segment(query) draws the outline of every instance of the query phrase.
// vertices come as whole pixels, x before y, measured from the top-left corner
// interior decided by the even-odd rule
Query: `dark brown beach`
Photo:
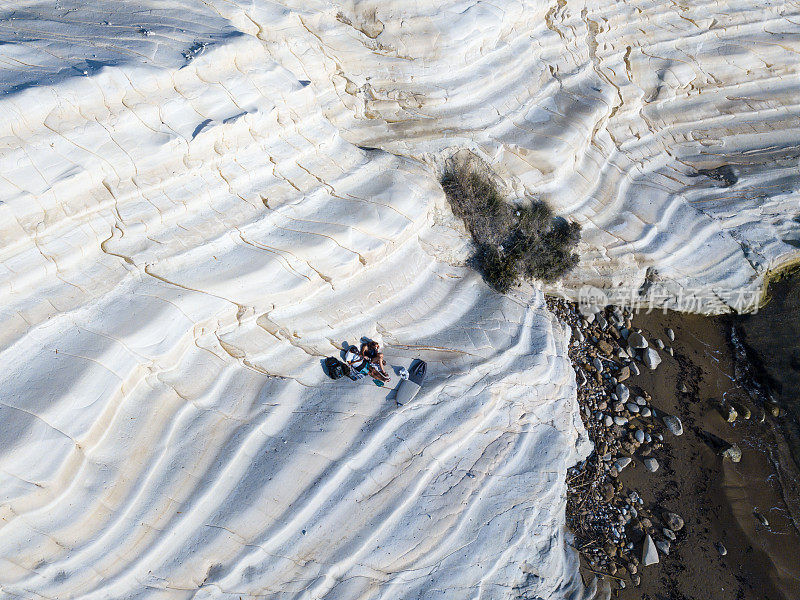
[[[656,312],[634,316],[633,323],[651,336],[666,339],[663,332],[670,326],[675,332],[674,357],[666,356],[656,371],[643,370],[633,383],[652,395],[653,406],[683,419],[684,435],[670,438],[658,456],[662,469],[650,474],[639,465],[620,474],[623,483],[639,491],[645,501],[680,514],[686,522],[669,556],[662,556],[659,564],[641,570],[642,584],[619,591],[619,599],[681,600],[734,599],[772,600],[800,598],[800,533],[788,507],[796,504],[795,486],[785,485],[787,478],[797,481],[797,469],[785,462],[792,451],[781,433],[783,417],[774,418],[767,407],[758,406],[736,379],[734,353],[729,340],[730,318]],[[737,464],[721,458],[704,439],[707,432],[742,448],[742,460]],[[734,423],[727,423],[716,406],[720,398],[749,408],[753,416],[748,420],[739,415]],[[722,541],[728,553],[721,557],[713,542]],[[755,509],[770,523],[765,527],[754,514]],[[779,474],[775,463],[783,465]],[[763,410],[764,422],[759,422]]]
[[[659,552],[659,564],[639,568],[633,578],[625,569],[604,578],[611,583],[612,597],[628,600],[780,600],[800,599],[800,531],[798,527],[800,488],[797,415],[800,410],[800,386],[795,385],[800,368],[800,293],[793,293],[797,279],[790,289],[772,289],[778,299],[757,315],[711,317],[662,311],[640,312],[632,316],[632,328],[639,328],[651,343],[661,339],[674,353],[659,350],[663,362],[653,371],[640,364],[640,373],[625,381],[632,395],[648,396],[649,404],[659,415],[672,414],[682,419],[683,435],[673,436],[659,420],[652,421],[664,436],[664,443],[652,453],[660,465],[656,473],[647,472],[637,450],[632,463],[618,474],[622,495],[634,490],[644,499],[644,510],[654,522],[653,538],[660,538],[664,523],[659,516],[667,511],[679,514],[686,523],[670,546],[669,556]],[[720,449],[732,443],[742,450],[740,463],[722,457]],[[583,562],[586,581],[604,567]],[[739,412],[731,423],[726,418],[729,409],[720,407],[720,401]],[[670,342],[666,332],[671,327],[676,339]],[[779,335],[772,332],[775,325],[782,327]],[[720,554],[718,543],[723,545],[727,554]]]

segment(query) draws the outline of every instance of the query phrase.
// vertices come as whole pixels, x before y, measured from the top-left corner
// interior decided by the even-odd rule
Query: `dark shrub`
[[[497,247],[486,245],[479,249],[477,259],[477,263],[485,279],[499,292],[504,293],[508,291],[518,280],[520,276],[518,265],[519,261],[517,257],[498,249]]]
[[[477,249],[472,261],[481,271],[486,281],[499,292],[505,293],[522,279],[536,279],[552,283],[576,266],[579,257],[572,252],[580,239],[580,225],[554,216],[548,206],[537,200],[518,205],[511,204],[503,198],[489,176],[481,174],[463,163],[444,172],[441,182],[454,214],[463,220],[472,237]]]

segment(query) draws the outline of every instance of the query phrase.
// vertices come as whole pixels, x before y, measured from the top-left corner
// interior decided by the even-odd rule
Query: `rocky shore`
[[[672,349],[668,344],[676,337],[671,329],[664,331],[664,340],[657,338],[651,344],[640,329],[632,327],[631,312],[612,307],[596,312],[581,313],[573,303],[550,299],[550,309],[572,327],[571,358],[575,367],[578,384],[578,398],[584,423],[595,446],[595,452],[585,461],[572,468],[568,474],[568,524],[576,535],[576,547],[585,559],[591,572],[613,578],[617,588],[641,584],[640,569],[659,562],[659,554],[669,554],[685,521],[679,514],[647,505],[639,493],[623,484],[619,474],[633,463],[639,463],[647,472],[655,473],[660,469],[658,454],[665,442],[665,436],[680,436],[684,432],[680,417],[654,409],[649,392],[632,383],[631,377],[641,374],[642,369],[655,370],[662,361],[661,353],[672,354]]]
[[[635,314],[612,306],[593,313],[564,300],[548,298],[549,308],[572,329],[570,354],[576,374],[582,418],[596,451],[568,473],[567,520],[588,578],[598,577],[601,597],[678,599],[683,598],[790,598],[798,577],[796,565],[786,582],[780,556],[768,547],[758,548],[740,522],[768,531],[770,520],[765,513],[782,502],[778,494],[744,511],[726,492],[735,473],[754,466],[764,476],[759,454],[748,450],[744,466],[742,450],[752,446],[741,423],[763,429],[764,420],[779,418],[781,413],[736,348],[737,339],[723,320],[671,313]],[[781,542],[800,550],[800,540],[785,522],[780,528]]]

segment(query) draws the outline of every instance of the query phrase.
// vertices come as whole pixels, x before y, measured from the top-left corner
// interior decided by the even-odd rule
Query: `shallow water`
[[[735,323],[758,371],[764,378],[773,398],[786,413],[781,420],[781,428],[788,441],[796,468],[800,468],[800,273],[774,283],[770,287],[770,302],[758,312],[737,318]]]
[[[770,409],[769,402],[777,403],[781,410],[780,418],[767,418],[767,431],[762,435],[749,435],[742,441],[758,451],[771,463],[770,473],[761,492],[771,488],[782,497],[784,506],[774,502],[761,505],[769,510],[769,518],[773,533],[787,536],[782,554],[796,566],[783,571],[782,578],[785,583],[797,578],[797,545],[788,543],[789,539],[796,539],[800,531],[800,275],[796,274],[770,285],[770,302],[757,313],[736,317],[732,321],[744,344],[757,378],[761,379],[768,396],[766,409]],[[750,491],[750,501],[758,505],[760,497],[758,488]],[[757,481],[757,477],[751,477],[752,481]]]

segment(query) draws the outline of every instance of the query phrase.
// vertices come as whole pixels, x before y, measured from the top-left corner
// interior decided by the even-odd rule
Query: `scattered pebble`
[[[664,516],[667,526],[673,531],[680,531],[684,526],[684,520],[678,514],[671,512],[666,512]]]
[[[718,409],[723,418],[728,422],[731,423],[735,422],[738,416],[737,411],[733,407],[733,406],[723,400],[718,403]]]
[[[724,556],[727,554],[727,550],[725,546],[719,541],[715,541],[717,542],[714,542],[715,547],[720,555],[720,556]]]
[[[603,354],[608,355],[612,355],[614,351],[614,347],[608,342],[604,340],[598,340],[596,346]]]
[[[754,515],[764,527],[768,527],[769,523],[765,516],[760,513],[757,509],[754,509],[753,512]]]
[[[730,403],[734,409],[743,419],[748,420],[753,416],[749,408],[739,403]]]
[[[643,462],[646,469],[651,472],[656,472],[660,466],[658,462],[655,458],[649,457],[645,458]]]
[[[675,336],[674,331],[670,328],[669,327],[666,331],[666,334],[670,341],[674,341],[675,340]]]

